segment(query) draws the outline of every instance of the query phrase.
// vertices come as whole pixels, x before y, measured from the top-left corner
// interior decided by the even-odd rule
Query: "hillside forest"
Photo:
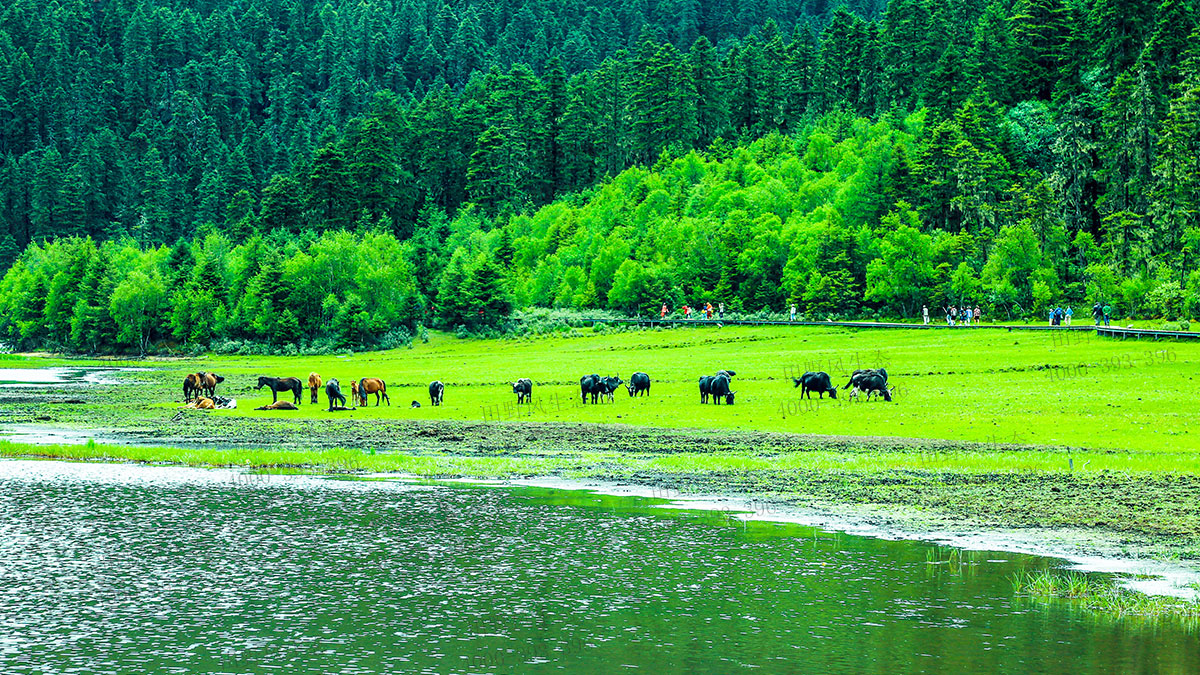
[[[427,326],[478,332],[503,328],[514,309],[549,308],[642,315],[711,301],[739,313],[781,312],[792,303],[809,318],[915,318],[922,305],[979,304],[995,319],[1042,317],[1055,304],[1111,303],[1118,316],[1182,321],[1200,314],[1200,17],[1195,0],[801,0],[624,0],[596,5],[583,0],[314,1],[308,0],[17,0],[0,7],[0,329],[7,346],[88,352],[223,348],[322,349],[397,346]]]

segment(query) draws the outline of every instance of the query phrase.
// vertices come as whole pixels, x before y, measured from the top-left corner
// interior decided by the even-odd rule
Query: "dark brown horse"
[[[255,389],[258,390],[265,386],[271,389],[274,403],[278,401],[278,392],[292,391],[294,398],[294,404],[301,404],[303,384],[299,378],[286,378],[258,377],[258,384]]]
[[[201,379],[199,373],[189,373],[185,378],[183,384],[183,391],[185,402],[190,402],[193,398],[198,397],[201,391]]]
[[[390,399],[386,391],[386,385],[384,381],[378,378],[363,378],[358,381],[356,389],[356,394],[361,406],[367,406],[367,396],[371,394],[376,394],[376,405],[379,406],[381,398],[390,406]]]
[[[311,372],[308,378],[308,384],[311,394],[310,402],[313,404],[317,404],[319,402],[318,393],[323,383],[321,377],[316,372]]]

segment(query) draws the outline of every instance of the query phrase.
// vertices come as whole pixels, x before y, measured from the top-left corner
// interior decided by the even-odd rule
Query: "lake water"
[[[146,368],[124,368],[98,367],[78,368],[58,367],[56,368],[0,368],[0,388],[37,388],[49,384],[58,386],[67,385],[89,386],[94,385],[114,385],[122,382],[114,376],[121,373],[134,372],[145,372]]]
[[[497,488],[246,475],[224,470],[0,460],[0,673],[614,673],[1200,673],[1200,638],[1178,625],[1098,616],[1064,603],[1046,605],[1013,597],[1009,576],[1020,569],[1051,565],[1055,561],[1006,553],[967,552],[951,558],[925,544],[836,535],[798,526],[729,522],[721,514],[653,508],[654,501],[534,488]]]

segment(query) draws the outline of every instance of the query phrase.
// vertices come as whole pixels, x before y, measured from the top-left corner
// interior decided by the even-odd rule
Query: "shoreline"
[[[502,481],[483,481],[464,478],[465,483],[539,487],[566,490],[584,490],[607,496],[670,499],[659,508],[723,511],[740,520],[797,524],[828,531],[892,541],[918,541],[968,550],[1025,554],[1066,560],[1071,565],[1065,569],[1086,572],[1129,576],[1119,579],[1118,585],[1148,595],[1158,595],[1192,601],[1200,600],[1200,561],[1170,561],[1124,556],[1114,551],[1104,553],[1104,537],[1089,537],[1087,532],[1069,528],[1031,532],[1027,530],[978,527],[968,522],[947,523],[940,527],[932,527],[915,517],[905,518],[896,513],[882,518],[849,508],[804,508],[766,502],[746,494],[679,494],[666,497],[650,486],[555,478],[537,478]],[[1096,554],[1083,554],[1078,547],[1086,541],[1086,546],[1099,547]],[[1147,575],[1160,577],[1156,579],[1136,578]]]
[[[0,457],[119,462],[230,468],[238,471],[319,473],[587,490],[614,496],[649,497],[668,500],[666,507],[726,511],[734,518],[792,523],[875,538],[917,540],[967,549],[1024,553],[1064,559],[1077,570],[1138,576],[1155,575],[1161,579],[1126,578],[1121,584],[1142,593],[1188,599],[1200,598],[1200,557],[1188,555],[1187,538],[1148,527],[1132,532],[1067,518],[1046,524],[1028,523],[1048,507],[1035,497],[1021,509],[971,513],[960,502],[956,508],[934,507],[944,482],[956,483],[948,473],[890,469],[852,473],[833,470],[843,482],[808,470],[747,470],[720,466],[748,458],[771,459],[822,453],[818,446],[849,456],[879,451],[877,447],[857,448],[855,439],[822,440],[765,434],[731,435],[709,448],[712,439],[679,432],[658,434],[655,451],[629,449],[632,444],[647,444],[647,430],[591,425],[590,431],[605,442],[594,453],[568,449],[565,441],[583,425],[560,425],[556,435],[547,424],[529,423],[506,424],[499,432],[542,437],[534,448],[496,448],[485,431],[496,432],[494,425],[475,430],[432,423],[411,424],[397,445],[412,444],[409,449],[370,453],[360,450],[249,450],[242,448],[206,449],[180,439],[182,447],[170,447],[170,439],[159,438],[163,446],[147,445],[144,436],[137,445],[0,443]],[[1109,472],[1038,473],[978,476],[986,488],[1012,482],[1019,493],[1023,479],[1066,486],[1100,479],[1109,494],[1150,481],[1200,488],[1200,478],[1189,476],[1114,475]],[[659,461],[708,462],[708,470],[674,470],[656,465]],[[1076,517],[1103,505],[1085,500],[1071,503]],[[973,495],[972,488],[954,485],[951,493],[964,503]],[[892,491],[907,477],[909,491]],[[1082,492],[1097,503],[1105,495]],[[73,437],[77,442],[89,434],[84,429]],[[914,453],[929,454],[931,447],[913,449]]]

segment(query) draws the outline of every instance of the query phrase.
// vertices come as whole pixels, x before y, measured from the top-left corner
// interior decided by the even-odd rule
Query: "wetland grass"
[[[1183,620],[1192,630],[1200,629],[1200,601],[1146,594],[1123,588],[1115,580],[1068,570],[1039,569],[1022,571],[1012,577],[1013,593],[1017,595],[1041,601],[1066,600],[1075,602],[1085,609],[1109,615],[1154,618],[1170,618]]]

